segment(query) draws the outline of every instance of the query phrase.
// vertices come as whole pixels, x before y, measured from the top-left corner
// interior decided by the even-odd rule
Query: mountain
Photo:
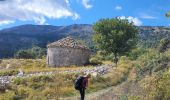
[[[80,25],[75,24],[74,25],[64,26],[60,26],[42,25],[23,25],[10,28],[1,30],[0,33],[0,58],[13,57],[16,52],[21,49],[25,49],[30,48],[34,45],[36,45],[45,48],[48,42],[49,43],[50,43],[67,36],[71,36],[79,39],[82,38],[84,39],[82,40],[89,40],[92,35],[92,27],[91,25],[83,24],[78,24]]]
[[[150,47],[154,48],[158,47],[161,39],[164,38],[169,38],[170,40],[170,27],[162,26],[141,26],[137,27],[139,28],[139,42],[138,44],[143,47],[146,48],[150,48]]]
[[[92,25],[86,24],[74,24],[72,25],[66,26],[62,26],[42,25],[23,25],[5,29],[1,30],[0,31],[0,58],[4,58],[13,57],[16,52],[21,49],[25,49],[30,48],[34,45],[36,45],[45,48],[47,44],[52,42],[57,41],[57,40],[67,36],[70,36],[77,39],[81,39],[87,43],[88,45],[92,45],[91,38],[91,37],[93,34]],[[139,29],[139,35],[140,41],[139,39],[139,44],[144,46],[145,47],[156,47],[159,43],[160,39],[164,38],[165,37],[170,37],[170,29],[169,27],[159,26],[140,26]]]

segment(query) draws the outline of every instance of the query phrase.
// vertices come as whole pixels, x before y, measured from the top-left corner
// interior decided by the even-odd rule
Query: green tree
[[[45,57],[46,51],[46,50],[37,46],[33,46],[32,48],[23,50],[19,50],[15,55],[16,58],[31,59],[42,58],[44,55]]]
[[[34,57],[32,53],[28,50],[20,50],[16,53],[15,57],[18,58],[31,59],[35,58]]]
[[[112,19],[102,19],[95,23],[93,26],[94,33],[93,40],[96,44],[98,48],[102,50],[107,52],[108,53],[113,53],[114,55],[114,62],[116,65],[117,66],[118,59],[120,55],[126,54],[133,48],[134,48],[137,42],[137,35],[138,31],[136,27],[134,26],[133,22],[130,22],[126,19],[114,18],[110,18]]]

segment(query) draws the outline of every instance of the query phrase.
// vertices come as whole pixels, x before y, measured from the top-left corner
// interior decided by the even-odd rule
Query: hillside
[[[93,33],[92,26],[93,25],[83,24],[72,24],[74,25],[65,26],[61,26],[41,25],[23,25],[10,28],[1,30],[0,33],[0,46],[1,44],[0,53],[0,58],[4,58],[13,57],[15,53],[16,52],[21,49],[26,49],[31,47],[34,45],[36,45],[45,48],[48,43],[52,42],[67,36],[71,36],[78,39],[81,39],[91,46],[92,45],[91,41],[91,37]],[[139,27],[138,27],[140,31],[139,34],[140,32],[139,38],[140,36],[139,44],[144,46],[145,47],[156,47],[158,44],[161,38],[166,37],[170,37],[170,28],[161,26],[158,27],[154,26],[155,27],[149,26],[141,26]]]
[[[14,53],[20,49],[24,49],[32,47],[32,45],[36,45],[45,48],[47,44],[48,43],[52,42],[67,36],[70,36],[78,38],[82,38],[89,41],[90,37],[92,33],[92,29],[91,25],[85,25],[83,24],[79,25],[73,24],[75,25],[65,26],[60,26],[42,25],[24,25],[10,28],[1,30],[0,33],[0,46],[1,44],[0,53],[0,58],[7,57],[13,57]]]

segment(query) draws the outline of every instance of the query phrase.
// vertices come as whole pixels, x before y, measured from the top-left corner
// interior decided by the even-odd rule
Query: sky
[[[16,26],[25,24],[46,25],[52,25],[59,26],[63,25],[80,24],[93,24],[97,21],[102,18],[113,18],[118,17],[122,19],[128,19],[129,21],[133,21],[135,25],[140,26],[170,26],[170,18],[165,17],[165,13],[169,11],[170,11],[170,0],[0,0],[0,29]]]

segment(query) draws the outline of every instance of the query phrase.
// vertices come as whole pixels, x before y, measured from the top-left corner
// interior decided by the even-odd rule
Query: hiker
[[[81,98],[80,100],[84,100],[85,96],[85,89],[87,88],[88,84],[88,80],[91,76],[91,74],[88,74],[84,76],[78,76],[75,83],[75,89],[78,90],[79,90]]]

